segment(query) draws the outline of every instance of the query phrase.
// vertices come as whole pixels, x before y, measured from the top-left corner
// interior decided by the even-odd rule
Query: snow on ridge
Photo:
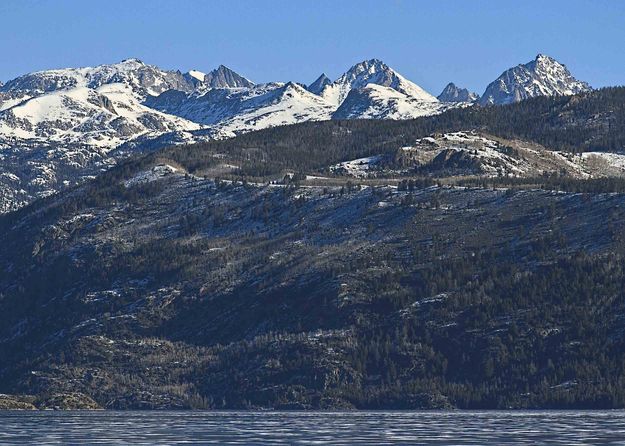
[[[204,81],[204,79],[206,75],[207,74],[197,70],[191,70],[187,73],[191,76],[199,81]]]
[[[572,95],[592,90],[588,84],[574,78],[565,65],[546,55],[538,54],[535,59],[525,64],[520,64],[505,71],[494,81],[488,85],[480,100],[480,105],[501,104],[507,104],[538,96]]]
[[[385,87],[389,87],[399,92],[418,100],[425,102],[438,102],[438,100],[419,86],[408,80],[379,60],[375,59],[371,59],[357,64],[353,66],[333,83],[325,86],[321,91],[320,95],[329,102],[339,106],[345,99],[351,90],[365,87],[369,84],[376,84]]]
[[[383,155],[375,155],[373,156],[365,157],[339,163],[330,167],[330,171],[334,173],[341,173],[350,176],[359,178],[368,176],[369,172],[374,169],[377,164],[383,159]]]
[[[333,115],[334,119],[393,119],[398,120],[407,119],[438,114],[451,108],[469,106],[469,103],[444,103],[437,101],[422,100],[406,94],[392,88],[376,84],[370,83],[363,88],[351,90],[341,105]]]
[[[140,172],[131,178],[124,182],[125,187],[128,188],[139,184],[143,184],[159,180],[170,175],[175,174],[180,172],[179,169],[168,164],[160,164],[155,166],[148,170]]]

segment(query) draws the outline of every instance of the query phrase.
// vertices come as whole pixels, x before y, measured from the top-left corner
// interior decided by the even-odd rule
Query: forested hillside
[[[617,195],[420,187],[400,191],[387,187],[326,188],[237,185],[194,178],[162,166],[144,173],[110,172],[94,186],[30,207],[3,219],[0,288],[0,393],[33,394],[46,401],[77,391],[107,408],[393,408],[624,407],[623,291],[624,287],[623,230],[625,197]]]

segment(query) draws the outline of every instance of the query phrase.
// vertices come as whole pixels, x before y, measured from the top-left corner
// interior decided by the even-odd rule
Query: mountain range
[[[129,154],[168,145],[227,138],[249,131],[306,121],[337,119],[407,119],[438,114],[450,109],[475,105],[480,97],[450,83],[437,98],[377,59],[366,60],[353,66],[333,82],[324,74],[308,86],[293,82],[275,82],[256,84],[223,65],[207,73],[196,70],[186,72],[164,70],[135,59],[128,59],[119,63],[88,68],[75,68],[41,71],[24,75],[0,85],[0,213],[15,210],[36,198],[45,196],[94,176]],[[483,105],[508,103],[540,95],[568,95],[590,90],[588,85],[573,78],[564,65],[547,56],[539,55],[534,61],[508,70],[489,86],[478,102]]]

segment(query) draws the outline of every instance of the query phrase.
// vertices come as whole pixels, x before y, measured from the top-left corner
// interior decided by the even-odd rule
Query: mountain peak
[[[211,88],[251,88],[255,84],[224,65],[219,65],[219,67],[206,74],[203,81]]]
[[[452,82],[445,87],[441,93],[437,98],[440,102],[466,102],[470,103],[474,102],[479,99],[479,95],[475,93],[471,92],[465,88],[461,88],[457,86]]]
[[[332,103],[339,105],[347,96],[352,89],[358,89],[366,87],[369,83],[391,88],[414,99],[425,102],[437,102],[437,99],[422,89],[422,88],[408,80],[395,71],[379,59],[370,59],[361,62],[354,65],[338,79],[333,83],[325,87],[321,94],[325,99]]]
[[[535,61],[544,61],[557,62],[555,59],[547,55],[540,53],[536,56]]]
[[[307,87],[308,91],[314,94],[319,95],[323,90],[326,86],[332,84],[332,81],[327,77],[325,73],[322,73],[316,80]]]
[[[372,73],[388,71],[393,71],[389,66],[379,59],[373,59],[365,60],[354,65],[346,72],[346,74],[357,75],[364,72]]]
[[[531,67],[546,66],[559,66],[564,67],[564,65],[560,63],[555,59],[547,55],[543,54],[538,54],[534,60],[529,62],[523,66],[525,66],[531,69]]]
[[[525,64],[518,65],[505,71],[493,82],[489,84],[480,101],[480,105],[499,104],[507,104],[533,97],[540,96],[573,95],[592,89],[587,83],[577,80],[566,67],[555,59],[544,54],[538,54],[535,59]]]

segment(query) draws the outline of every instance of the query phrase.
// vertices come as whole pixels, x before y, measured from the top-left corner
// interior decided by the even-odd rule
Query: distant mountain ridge
[[[451,83],[438,99],[376,58],[356,63],[334,81],[323,74],[307,87],[294,82],[273,82],[256,84],[222,64],[210,72],[164,70],[136,59],[127,59],[119,63],[91,67],[48,70],[26,74],[0,85],[0,164],[3,170],[0,180],[0,213],[14,210],[33,200],[84,180],[115,164],[120,157],[166,145],[226,138],[264,128],[302,122],[335,119],[409,119],[441,113],[452,108],[473,106],[478,96]],[[586,91],[589,87],[573,78],[565,67],[547,56],[539,55],[534,62],[513,68],[489,87],[480,104],[503,104],[538,95],[560,95]]]
[[[281,90],[287,84],[280,82],[256,84],[223,65],[207,73],[197,70],[186,72],[164,70],[135,59],[126,59],[120,63],[89,68],[76,68],[42,71],[24,75],[0,85],[0,140],[56,142],[66,144],[82,144],[112,147],[133,139],[151,134],[155,137],[168,132],[192,131],[207,126],[216,126],[210,134],[222,137],[273,125],[348,116],[352,118],[406,119],[440,112],[448,108],[432,105],[439,103],[472,103],[480,97],[450,82],[437,98],[399,74],[379,59],[371,59],[355,64],[334,82],[324,74],[303,90],[321,98],[321,102],[298,90],[296,94],[304,103],[299,107],[292,107],[297,98],[281,96]],[[488,86],[480,101],[481,105],[508,103],[539,95],[561,95],[574,94],[591,89],[586,83],[576,80],[564,66],[548,56],[539,54],[534,61],[509,69]],[[269,119],[265,113],[284,115],[279,119]],[[260,124],[254,117],[261,114],[265,117]],[[238,125],[229,125],[236,114]],[[353,91],[349,103],[342,104]],[[286,97],[290,105],[280,104]],[[356,97],[365,102],[355,104]],[[309,111],[302,114],[301,107]]]

